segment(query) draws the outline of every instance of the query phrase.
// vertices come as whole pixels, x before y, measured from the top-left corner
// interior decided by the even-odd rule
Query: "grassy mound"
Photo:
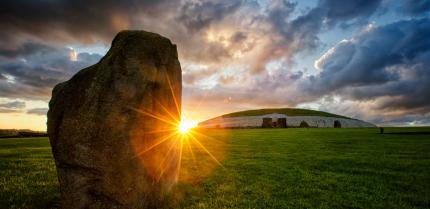
[[[296,108],[271,108],[267,109],[262,109],[250,110],[235,112],[223,115],[220,117],[235,117],[252,116],[256,116],[269,114],[276,113],[281,114],[285,114],[289,116],[315,116],[336,117],[341,118],[352,119],[347,117],[326,112],[313,110]]]

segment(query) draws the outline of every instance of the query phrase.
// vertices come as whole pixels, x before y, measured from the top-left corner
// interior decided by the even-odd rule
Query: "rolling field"
[[[199,140],[221,164],[219,165],[191,140],[185,143],[179,184],[173,190],[168,200],[163,207],[168,208],[430,208],[430,128],[386,128],[384,135],[378,134],[378,129],[259,129],[201,130],[202,135],[195,135]],[[59,193],[54,164],[47,138],[34,138],[30,139],[0,139],[0,208],[46,208],[58,203]]]

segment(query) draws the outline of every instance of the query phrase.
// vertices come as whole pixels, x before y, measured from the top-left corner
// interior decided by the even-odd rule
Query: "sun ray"
[[[171,156],[169,156],[169,155],[175,144],[177,144],[178,138],[175,138],[177,139],[173,142],[171,144],[169,148],[162,161],[158,167],[157,170],[160,170],[161,167],[161,171],[157,179],[158,182],[162,177],[167,167],[168,166],[163,166],[163,164],[165,164],[166,159]]]
[[[193,151],[191,145],[190,140],[187,139],[190,137],[187,136],[186,144],[187,144],[188,149],[191,154],[192,159],[194,160],[192,161],[196,161],[196,159]]]
[[[142,151],[137,153],[136,156],[136,157],[145,153],[159,145],[168,140],[177,134],[177,133],[174,132],[164,137],[160,140],[159,140],[155,143],[153,144],[148,148]]]
[[[177,126],[177,124],[161,117],[155,115],[151,113],[141,110],[131,107],[129,107],[129,108],[138,112],[142,114],[147,115],[154,118],[167,123],[174,126]]]
[[[159,133],[169,132],[173,132],[177,130],[177,128],[175,127],[173,128],[164,129],[158,130],[149,131],[145,132],[148,134]]]
[[[178,115],[181,112],[178,102],[173,89],[171,84],[170,79],[167,75],[166,73],[166,78],[168,82],[169,87],[171,91],[172,96],[177,110]]]
[[[219,166],[220,166],[224,168],[224,166],[217,160],[215,156],[212,155],[209,150],[207,150],[205,146],[201,144],[199,140],[194,137],[193,135],[188,135],[206,152]]]
[[[183,148],[183,141],[184,135],[181,136],[180,144],[180,148],[179,153],[180,151],[178,159],[178,168],[177,166],[178,174],[178,178],[179,176],[182,160]]]
[[[156,101],[159,106],[160,104],[160,106],[173,120],[177,123],[179,123],[180,122],[178,118],[175,116],[169,111],[168,110],[167,108],[162,105],[159,101]]]
[[[204,137],[208,139],[213,140],[220,143],[224,143],[222,141],[217,139],[213,137],[208,136],[199,132],[199,131],[194,130],[190,130],[191,134],[200,135],[198,136]]]

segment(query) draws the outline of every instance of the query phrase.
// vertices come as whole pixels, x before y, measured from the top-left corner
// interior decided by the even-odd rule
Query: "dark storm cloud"
[[[79,70],[83,68],[96,63],[102,56],[95,54],[81,53],[77,54],[72,49],[64,48],[56,48],[40,44],[27,43],[17,49],[0,53],[0,57],[7,57],[0,64],[0,74],[7,79],[0,80],[0,97],[22,98],[39,99],[46,99],[50,96],[51,88],[58,83],[66,80]]]
[[[48,110],[48,108],[32,108],[34,109],[30,109],[25,113],[29,114],[38,115],[46,115]]]
[[[341,23],[345,23],[348,21],[354,21],[368,18],[376,11],[382,0],[348,0],[344,1],[332,0],[320,0],[317,6],[311,10],[306,14],[299,17],[291,22],[290,30],[283,31],[283,34],[287,37],[292,37],[301,38],[297,36],[305,36],[302,46],[313,48],[317,46],[318,38],[317,36],[320,30],[324,28],[329,28]]]
[[[321,0],[317,9],[323,11],[327,20],[326,20],[329,24],[331,23],[335,24],[341,21],[347,21],[355,18],[368,17],[374,13],[380,4],[382,0],[353,0],[349,1],[327,0]]]
[[[323,71],[318,75],[310,77],[303,90],[318,95],[328,94],[335,92],[347,98],[358,100],[366,100],[377,99],[377,108],[388,110],[399,110],[420,113],[430,112],[430,72],[430,19],[414,19],[416,20],[401,21],[381,27],[372,28],[358,35],[350,40],[344,40],[331,49],[316,62],[316,66]]]
[[[402,3],[402,12],[403,10],[406,14],[415,15],[424,15],[424,14],[429,12],[430,10],[430,0],[403,0]]]
[[[177,20],[185,25],[192,32],[206,27],[213,22],[219,21],[223,19],[226,15],[230,14],[236,10],[242,5],[243,1],[239,0],[227,1],[213,1],[206,0],[202,1],[188,1],[182,6]]]
[[[0,47],[0,56],[2,56],[8,58],[15,58],[19,56],[25,56],[33,53],[40,52],[48,52],[52,50],[52,48],[42,44],[38,43],[27,42],[19,46],[13,47],[15,48]]]
[[[24,107],[25,109],[25,102],[19,101],[11,101],[13,102],[0,103],[0,113],[10,113],[21,112]]]
[[[0,33],[0,37],[4,44],[11,40],[17,41],[22,36],[30,36],[39,38],[45,40],[53,37],[52,41],[78,40],[84,42],[93,42],[99,40],[110,40],[113,35],[122,27],[133,24],[133,16],[141,12],[156,14],[159,11],[168,7],[171,1],[155,0],[145,0],[141,1],[131,0],[121,0],[123,1],[109,0],[104,1],[98,0],[91,1],[79,0],[60,0],[52,1],[36,0],[32,1],[22,0],[15,0],[13,1],[2,1],[0,9],[0,26],[2,29]]]

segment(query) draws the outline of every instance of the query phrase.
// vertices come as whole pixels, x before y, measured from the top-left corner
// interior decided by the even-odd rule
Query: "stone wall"
[[[272,118],[272,121],[277,121],[278,118],[286,118],[287,122],[287,127],[299,127],[300,123],[304,120],[310,127],[321,128],[333,128],[335,121],[339,121],[342,128],[374,127],[376,127],[375,125],[367,122],[355,119],[339,118],[334,117],[312,116],[289,116],[282,114],[278,114],[270,114],[258,116],[231,117],[227,118],[219,117],[212,119],[199,123],[199,127],[210,128],[245,128],[262,127],[263,118]]]

